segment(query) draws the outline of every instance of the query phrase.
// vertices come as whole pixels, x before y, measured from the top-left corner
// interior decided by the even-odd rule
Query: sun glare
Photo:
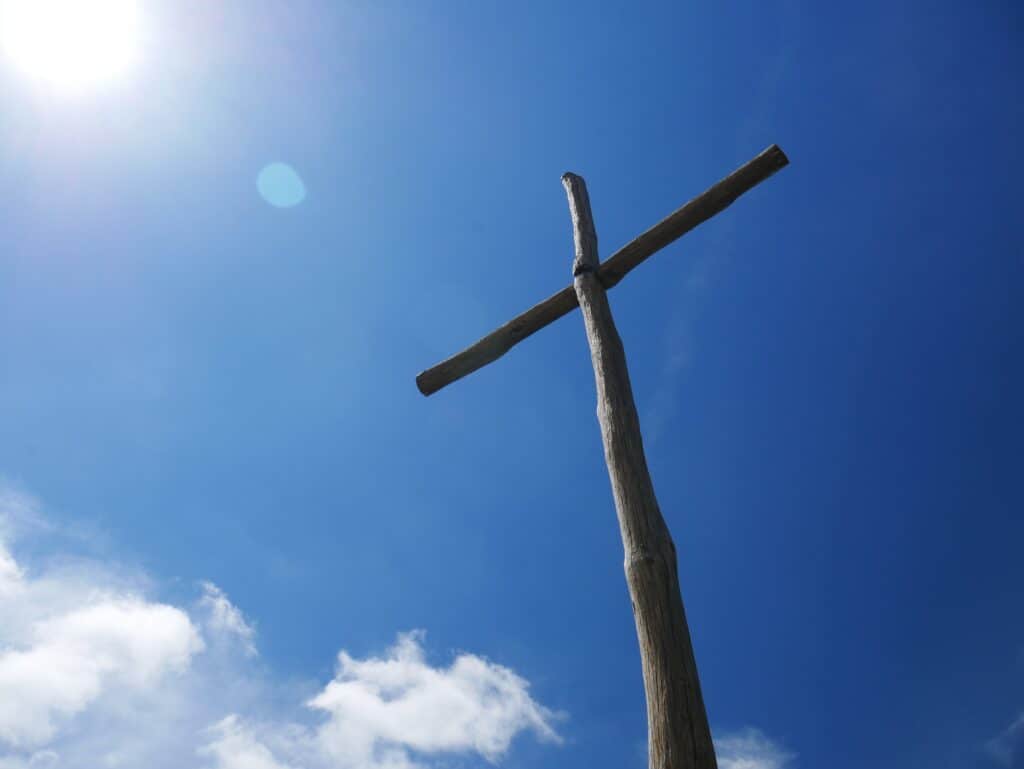
[[[0,0],[0,47],[13,64],[27,74],[58,86],[77,87],[109,81],[125,73],[137,59],[139,17],[135,0]]]

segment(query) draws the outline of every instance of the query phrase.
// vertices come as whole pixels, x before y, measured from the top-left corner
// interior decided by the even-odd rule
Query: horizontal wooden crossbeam
[[[743,194],[788,164],[788,158],[776,144],[772,146],[621,248],[601,264],[597,271],[598,278],[606,289],[615,286],[634,268],[655,253],[727,207]],[[516,317],[457,354],[416,376],[417,387],[426,396],[496,360],[519,342],[576,308],[579,303],[574,287],[570,285]]]

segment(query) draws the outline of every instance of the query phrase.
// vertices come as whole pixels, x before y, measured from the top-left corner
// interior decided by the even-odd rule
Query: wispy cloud
[[[696,346],[694,329],[707,301],[710,289],[719,273],[728,266],[733,253],[734,227],[726,221],[716,232],[710,248],[692,258],[692,266],[681,287],[681,299],[673,307],[663,338],[664,362],[653,392],[649,395],[647,407],[643,416],[643,424],[650,444],[657,442],[676,416],[680,389],[693,361]]]
[[[239,642],[246,655],[253,656],[257,654],[255,643],[255,627],[248,622],[240,610],[234,606],[221,589],[209,581],[203,581],[202,586],[203,595],[198,604],[207,612],[207,624],[211,629],[234,638]]]
[[[218,769],[294,769],[291,765],[283,763],[276,758],[271,750],[260,741],[253,729],[243,723],[237,715],[229,715],[208,729],[209,742],[199,749],[198,753],[202,756],[210,759]]]
[[[426,769],[452,757],[476,755],[495,763],[505,756],[516,736],[529,731],[542,741],[560,742],[553,725],[558,717],[531,698],[528,682],[510,669],[473,654],[460,653],[446,666],[427,662],[422,631],[404,634],[382,654],[359,659],[341,650],[334,678],[325,684],[300,687],[274,674],[258,659],[256,627],[218,586],[204,581],[194,604],[178,606],[152,597],[154,580],[107,562],[47,558],[44,566],[19,561],[11,520],[0,503],[0,713],[0,769],[92,769],[96,767],[170,769]],[[0,491],[0,500],[17,499],[18,510],[40,508],[30,497]]]
[[[998,764],[1009,769],[1021,769],[1024,765],[1024,713],[1021,713],[1004,731],[986,743],[985,748],[988,755]]]
[[[724,735],[715,739],[719,769],[787,769],[792,766],[796,756],[769,738],[762,732],[756,729],[750,728],[741,731]]]
[[[681,389],[703,342],[695,330],[708,302],[717,300],[712,294],[721,275],[731,269],[738,240],[734,214],[726,213],[723,222],[717,216],[712,226],[714,232],[704,250],[689,253],[687,260],[692,265],[679,286],[678,297],[663,334],[663,366],[652,392],[647,397],[649,404],[642,416],[646,435],[651,444],[657,442],[676,417]],[[747,158],[752,151],[760,151],[774,141],[783,141],[775,135],[772,117],[778,108],[778,92],[794,66],[792,30],[798,27],[799,5],[791,0],[786,0],[776,5],[775,20],[779,45],[764,61],[756,76],[753,100],[744,120],[737,126],[732,143],[737,160]]]
[[[31,530],[47,529],[51,528],[41,513],[36,499],[9,482],[0,479],[0,541],[10,541],[16,534]]]

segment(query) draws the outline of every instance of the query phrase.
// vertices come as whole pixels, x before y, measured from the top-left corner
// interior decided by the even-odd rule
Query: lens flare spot
[[[306,188],[300,176],[290,165],[280,162],[274,162],[264,167],[260,172],[257,179],[257,188],[262,198],[270,205],[279,208],[290,208],[298,205],[303,202],[306,196]]]

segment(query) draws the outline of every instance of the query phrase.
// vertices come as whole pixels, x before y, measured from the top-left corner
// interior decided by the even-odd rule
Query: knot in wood
[[[647,549],[636,549],[628,552],[625,561],[625,568],[628,570],[646,567],[654,563],[657,559],[654,553]]]

